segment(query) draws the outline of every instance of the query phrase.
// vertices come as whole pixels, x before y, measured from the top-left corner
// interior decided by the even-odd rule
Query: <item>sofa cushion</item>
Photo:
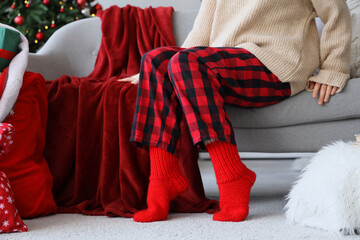
[[[261,108],[248,109],[227,105],[225,107],[232,123],[235,128],[266,128],[290,126],[294,125],[315,123],[336,121],[340,120],[358,118],[360,117],[360,106],[359,108],[360,96],[359,92],[360,86],[360,79],[350,79],[343,91],[330,98],[330,102],[321,106],[317,104],[317,100],[312,98],[312,93],[304,91],[277,104]]]
[[[176,44],[177,46],[181,46],[185,40],[188,34],[191,30],[196,17],[198,12],[198,10],[188,10],[186,11],[174,11],[173,16],[173,26],[174,36],[176,40]]]

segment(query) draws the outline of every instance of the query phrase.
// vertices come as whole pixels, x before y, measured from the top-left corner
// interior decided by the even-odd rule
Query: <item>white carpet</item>
[[[257,239],[284,239],[288,240],[307,239],[346,239],[360,239],[355,237],[343,237],[321,230],[294,225],[286,221],[283,209],[285,205],[284,197],[288,192],[292,183],[296,178],[299,172],[294,170],[293,161],[286,160],[270,161],[251,160],[244,162],[259,175],[254,186],[250,203],[250,214],[246,221],[238,223],[225,223],[212,221],[212,215],[206,214],[170,214],[168,221],[152,223],[135,223],[132,219],[84,216],[76,214],[61,214],[25,221],[31,231],[26,233],[1,234],[0,238],[5,240],[20,239],[52,240],[83,239],[89,240],[96,239],[155,239],[159,240],[180,239],[215,239],[219,240],[236,239],[244,239],[248,240]],[[209,197],[214,198],[218,197],[217,187],[210,162],[200,161],[205,189]]]

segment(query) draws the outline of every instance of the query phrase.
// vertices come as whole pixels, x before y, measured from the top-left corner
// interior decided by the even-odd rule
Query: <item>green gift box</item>
[[[18,53],[20,40],[20,33],[16,31],[6,28],[0,28],[0,72],[1,72],[7,67],[14,56]]]

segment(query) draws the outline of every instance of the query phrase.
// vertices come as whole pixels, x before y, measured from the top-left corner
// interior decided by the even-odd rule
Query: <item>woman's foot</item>
[[[256,174],[245,166],[241,161],[236,145],[227,142],[217,141],[212,141],[206,145],[206,147],[213,163],[219,189],[220,197],[220,212],[214,214],[213,220],[220,221],[232,221],[236,222],[245,220],[249,212],[249,201],[251,188],[256,180]]]
[[[180,169],[177,157],[174,155],[164,150],[157,147],[149,147],[151,173],[150,176],[150,181],[148,189],[147,202],[148,208],[135,214],[133,219],[137,222],[148,222],[159,221],[167,219],[169,208],[169,203],[181,192],[187,189],[188,185],[187,181]]]
[[[166,220],[168,215],[169,209],[169,205],[170,201],[174,199],[180,192],[184,191],[187,187],[187,183],[185,179],[180,182],[175,182],[170,179],[151,179],[149,185],[147,200],[148,208],[145,210],[139,212],[134,215],[134,220],[137,222],[150,222]]]
[[[215,213],[213,216],[213,220],[220,221],[228,221],[237,222],[245,220],[248,215],[249,211],[249,207],[250,191],[256,179],[256,174],[249,169],[248,168],[249,172],[243,175],[240,179],[235,181],[218,184],[219,188],[220,196],[220,212]]]

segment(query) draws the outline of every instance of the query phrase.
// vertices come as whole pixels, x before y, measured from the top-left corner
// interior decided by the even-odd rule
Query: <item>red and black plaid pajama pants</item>
[[[130,141],[135,143],[139,146],[156,146],[166,150],[171,153],[177,154],[179,149],[180,127],[181,119],[185,117],[194,144],[202,143],[207,140],[216,140],[229,142],[235,144],[235,139],[232,125],[224,109],[224,103],[236,105],[242,107],[261,107],[274,104],[290,96],[291,92],[289,83],[283,83],[273,74],[252,54],[245,49],[237,48],[225,48],[197,47],[186,49],[175,47],[162,47],[147,52],[142,58],[136,105]]]

